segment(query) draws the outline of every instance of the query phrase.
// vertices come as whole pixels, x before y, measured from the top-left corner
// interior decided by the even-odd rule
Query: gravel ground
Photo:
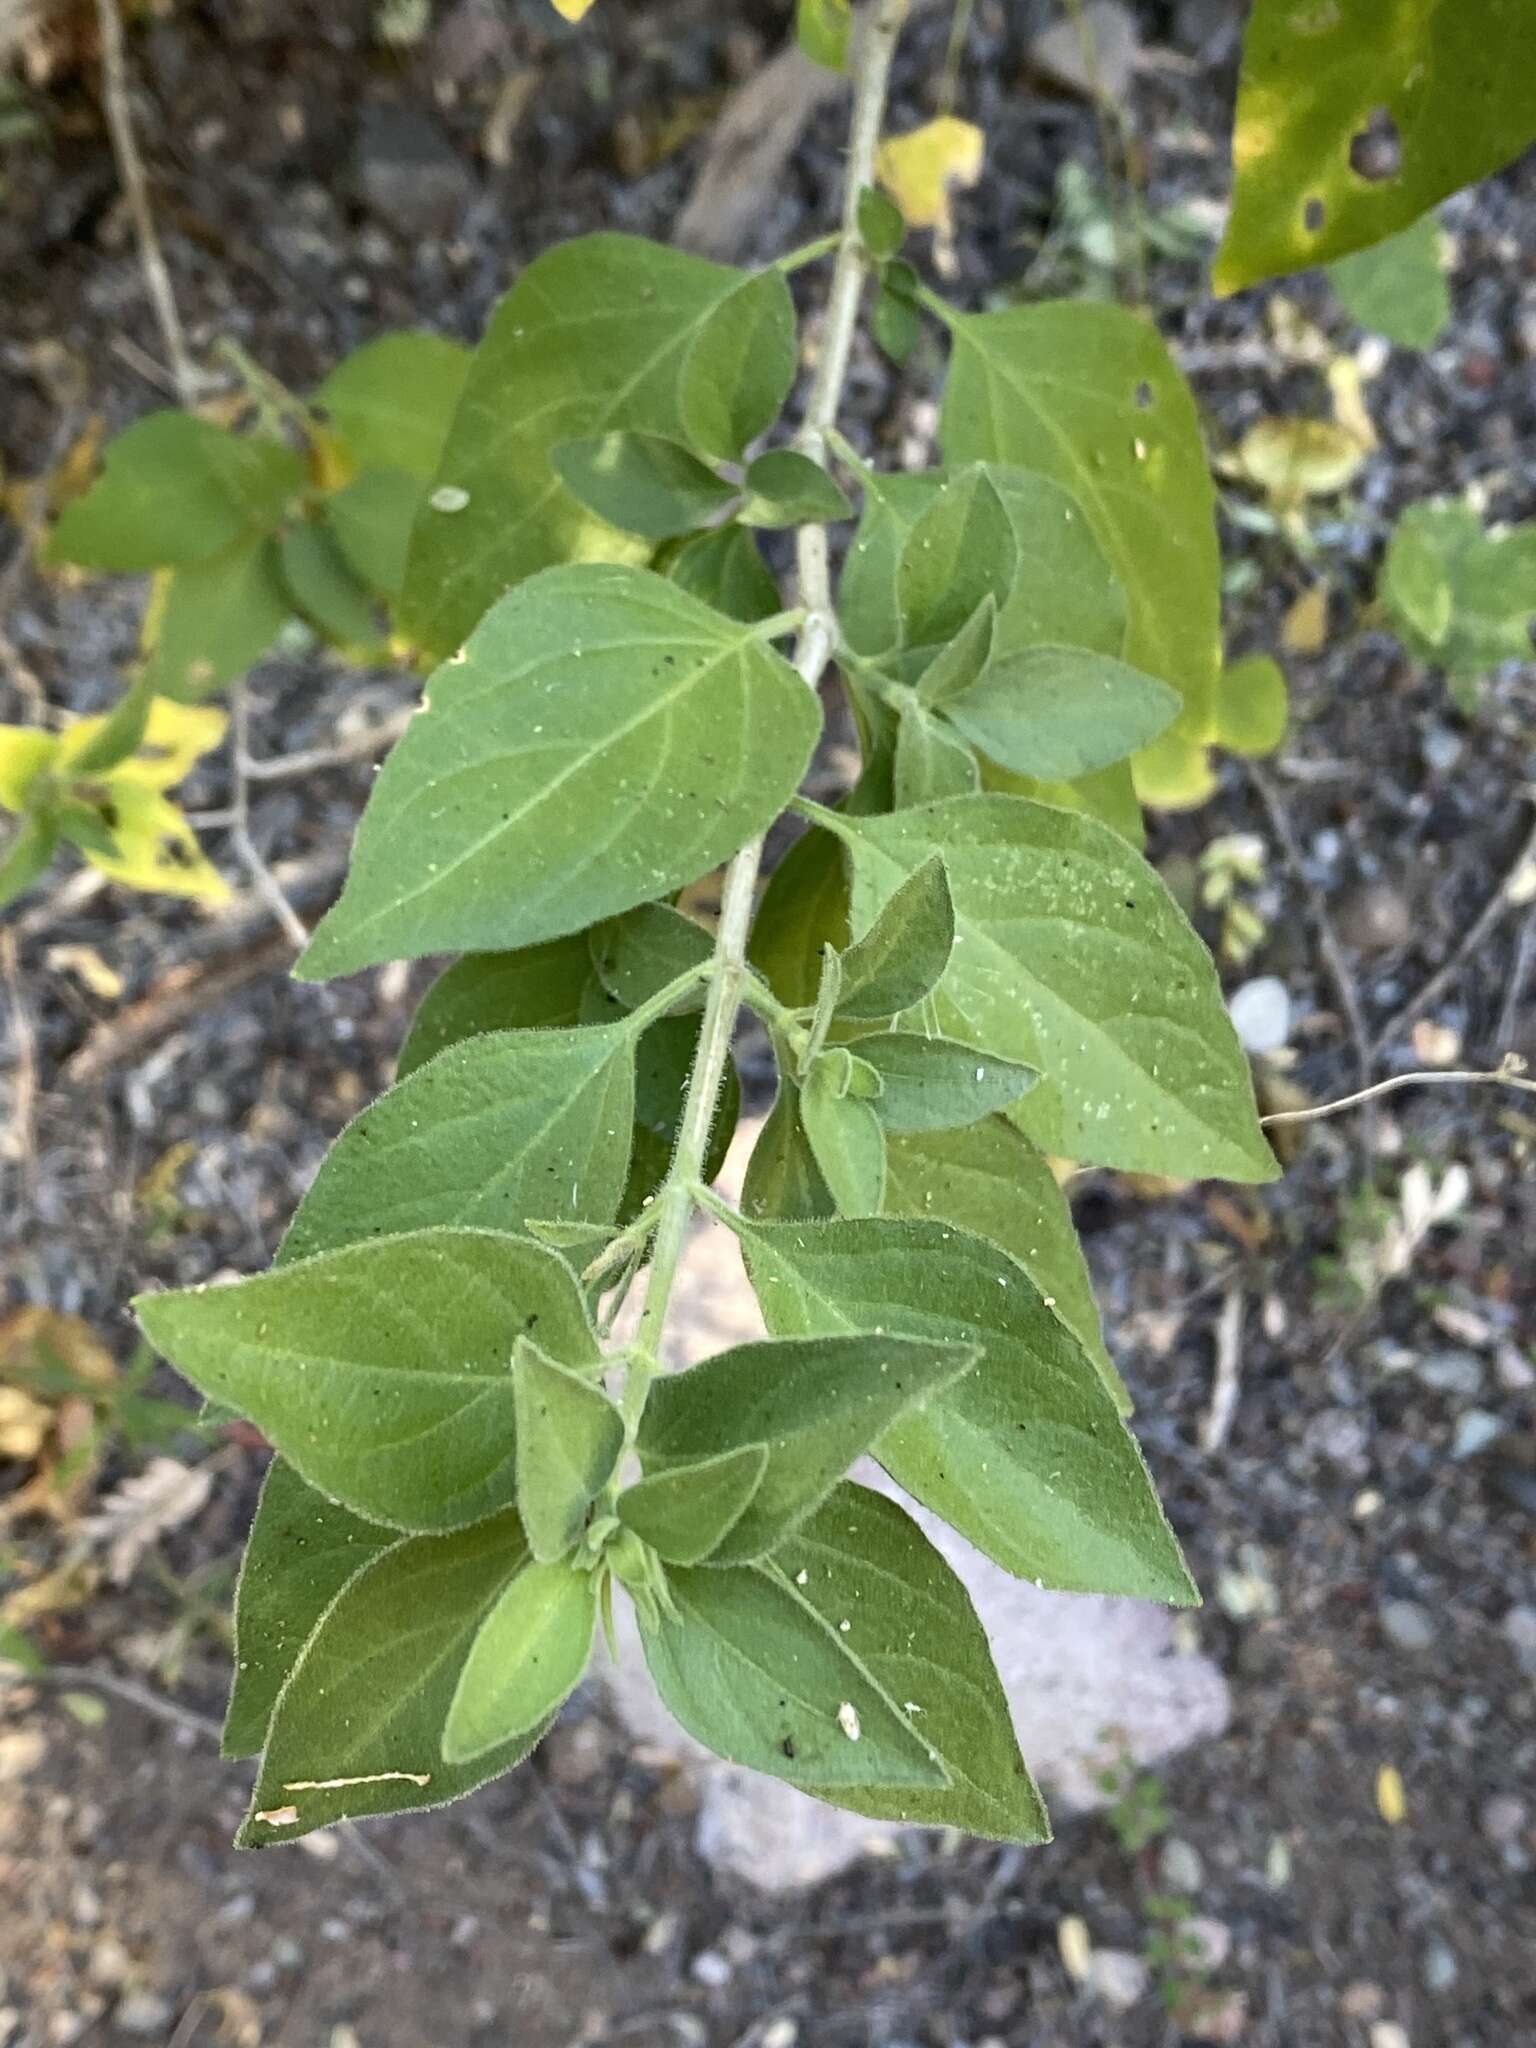
[[[450,1812],[263,1859],[224,1848],[246,1781],[207,1741],[227,1654],[186,1589],[217,1590],[253,1500],[261,1453],[226,1444],[211,1501],[131,1583],[38,1626],[51,1657],[148,1686],[158,1713],[116,1696],[89,1726],[63,1710],[58,1683],[10,1690],[0,1707],[0,2044],[126,2039],[375,2048],[478,2041],[923,2048],[1236,2040],[1263,2048],[1501,2048],[1536,2031],[1536,1594],[1532,1125],[1517,1096],[1427,1089],[1316,1130],[1276,1189],[1171,1192],[1092,1175],[1076,1203],[1141,1435],[1208,1601],[1189,1625],[1234,1686],[1232,1731],[1036,1854],[922,1838],[802,1902],[770,1908],[720,1887],[690,1853],[690,1794],[589,1710],[567,1721],[530,1768]],[[180,302],[199,345],[228,332],[298,386],[383,327],[422,322],[471,337],[519,264],[557,236],[605,225],[664,235],[687,188],[699,142],[652,162],[671,133],[696,136],[778,33],[777,7],[599,6],[578,38],[542,5],[457,0],[413,51],[380,50],[363,4],[204,0],[134,37],[143,129]],[[1396,1021],[1498,891],[1529,831],[1534,669],[1505,671],[1468,718],[1371,616],[1375,563],[1399,505],[1476,484],[1497,517],[1536,514],[1536,163],[1445,209],[1456,247],[1453,327],[1426,357],[1392,355],[1366,392],[1382,447],[1319,529],[1332,632],[1321,655],[1288,658],[1297,719],[1262,789],[1235,763],[1206,808],[1155,823],[1152,852],[1177,883],[1221,834],[1261,835],[1263,945],[1230,980],[1277,976],[1289,998],[1294,1064],[1265,1082],[1322,1097],[1428,1059],[1536,1055],[1532,911],[1510,908],[1413,1025]],[[221,921],[62,882],[13,913],[26,1024],[5,1022],[11,1133],[0,1205],[7,1299],[80,1311],[125,1355],[129,1291],[261,1264],[331,1136],[387,1074],[420,973],[299,987],[257,913]],[[158,401],[141,368],[155,340],[87,84],[66,66],[42,97],[52,140],[2,159],[0,273],[15,282],[0,354],[0,449],[8,475],[33,473],[98,409],[117,425]],[[1092,113],[1019,90],[1027,9],[980,0],[960,100],[991,136],[989,175],[961,204],[953,292],[970,301],[1022,287],[1060,161],[1097,162]],[[1323,379],[1288,339],[1287,306],[1357,344],[1316,279],[1214,305],[1193,263],[1153,254],[1151,292],[1223,448],[1263,413],[1323,408]],[[1151,49],[1130,106],[1151,210],[1221,199],[1234,9],[1191,0],[1142,10]],[[140,592],[22,578],[4,632],[56,706],[96,709],[134,640]],[[406,700],[407,684],[299,656],[265,663],[252,685],[262,752],[322,746]],[[322,906],[369,778],[363,765],[258,791],[252,830],[311,916]],[[1231,644],[1274,649],[1286,609],[1317,573],[1279,541],[1229,522]],[[855,430],[890,460],[922,455],[939,361],[920,356],[905,394],[873,353],[859,354],[850,393]],[[841,126],[829,108],[763,204],[756,254],[795,243],[827,225]],[[1412,1167],[1466,1170],[1466,1201],[1397,1274],[1361,1289]],[[930,110],[946,28],[920,17],[898,70],[897,125]],[[535,82],[503,167],[481,145],[502,80],[526,70]],[[1217,1354],[1237,1368],[1236,1404],[1223,1442],[1207,1438]],[[66,1538],[25,1527],[8,1561],[25,1573],[59,1561]],[[1063,1967],[1063,1923],[1081,1919],[1097,1953],[1084,1984]],[[68,948],[89,948],[123,980],[117,999],[94,992]],[[1377,1807],[1382,1766],[1401,1774],[1406,1817],[1390,1826]],[[221,765],[206,764],[188,793],[194,808],[227,801]]]

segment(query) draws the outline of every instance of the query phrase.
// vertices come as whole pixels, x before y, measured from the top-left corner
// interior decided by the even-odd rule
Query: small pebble
[[[1114,2011],[1125,2011],[1136,2005],[1147,1993],[1150,1983],[1150,1969],[1143,1959],[1129,1952],[1110,1949],[1095,1949],[1088,1961],[1085,1979],[1088,1989]]]
[[[1287,1043],[1291,1027],[1292,1005],[1285,984],[1275,975],[1255,978],[1239,986],[1230,997],[1228,1005],[1230,1019],[1243,1048],[1254,1055],[1275,1052]]]
[[[1527,1808],[1525,1802],[1512,1794],[1498,1794],[1485,1801],[1480,1813],[1480,1824],[1485,1835],[1497,1844],[1504,1845],[1518,1841],[1525,1829],[1527,1822]]]
[[[1421,1979],[1426,1990],[1433,1995],[1449,1990],[1455,1983],[1459,1974],[1456,1956],[1448,1944],[1442,1940],[1433,1940],[1428,1944],[1421,1962]]]
[[[1383,880],[1361,884],[1348,892],[1341,902],[1335,917],[1336,930],[1347,945],[1367,954],[1390,951],[1405,945],[1412,935],[1413,919],[1408,901],[1399,889]]]
[[[1228,1959],[1232,1946],[1232,1932],[1224,1922],[1208,1916],[1194,1916],[1183,1923],[1180,1929],[1181,1937],[1197,1967],[1212,1971],[1220,1969]]]
[[[1505,1426],[1501,1419],[1486,1409],[1476,1408],[1465,1412],[1458,1418],[1453,1435],[1452,1456],[1460,1462],[1476,1456],[1504,1435]]]
[[[1530,1675],[1536,1675],[1536,1607],[1517,1605],[1509,1610],[1502,1623],[1502,1631],[1511,1647],[1522,1671]]]
[[[1346,1987],[1340,1999],[1340,2010],[1344,2017],[1355,2020],[1367,2021],[1377,2018],[1381,2013],[1385,1997],[1382,1987],[1372,1982],[1359,1980]]]
[[[119,2002],[113,2016],[113,2025],[118,2032],[138,2037],[163,2036],[173,2019],[174,2009],[168,2000],[148,1990],[139,1989],[127,1992]]]
[[[1417,1362],[1414,1373],[1421,1383],[1435,1391],[1459,1398],[1474,1398],[1482,1389],[1484,1378],[1483,1360],[1473,1351],[1458,1346],[1428,1353]]]
[[[1202,1885],[1204,1872],[1202,1859],[1194,1847],[1182,1838],[1172,1837],[1164,1843],[1160,1857],[1160,1873],[1162,1882],[1168,1889],[1188,1894],[1197,1893]]]
[[[1406,1600],[1392,1600],[1384,1603],[1379,1610],[1379,1620],[1384,1633],[1398,1648],[1414,1653],[1424,1652],[1434,1643],[1436,1632],[1433,1619],[1426,1609],[1414,1602]]]
[[[1371,2028],[1369,2038],[1370,2048],[1411,2048],[1410,2038],[1405,2028],[1395,2022],[1382,2020],[1375,2023]]]
[[[721,1988],[729,1982],[733,1974],[731,1965],[725,1956],[714,1950],[707,1949],[700,1952],[694,1957],[690,1967],[690,1975],[698,1982],[709,1988]]]

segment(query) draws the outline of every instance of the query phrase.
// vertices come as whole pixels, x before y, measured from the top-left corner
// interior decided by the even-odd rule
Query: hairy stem
[[[760,838],[739,850],[726,872],[709,990],[673,1164],[657,1201],[660,1208],[646,1297],[624,1392],[625,1419],[634,1431],[656,1364],[670,1296],[689,1227],[747,971],[746,951],[763,843]],[[856,222],[859,193],[872,179],[894,50],[909,0],[876,0],[855,52],[854,103],[843,208],[820,354],[797,447],[825,468],[829,436],[841,403],[868,262]],[[808,524],[797,531],[796,556],[801,601],[806,611],[792,659],[807,687],[816,688],[837,641],[826,527]]]

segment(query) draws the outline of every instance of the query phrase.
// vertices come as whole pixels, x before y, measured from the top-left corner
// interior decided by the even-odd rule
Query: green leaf
[[[838,72],[847,70],[852,26],[850,0],[796,0],[795,34],[800,48],[816,65]],[[867,188],[860,198],[860,223],[867,244],[870,236],[863,229],[863,200],[870,195]]]
[[[125,573],[204,562],[252,534],[270,532],[282,518],[288,499],[303,486],[303,465],[296,453],[275,441],[236,436],[183,412],[161,410],[136,422],[107,445],[102,476],[85,494],[64,507],[44,551],[45,560]]]
[[[944,708],[950,698],[964,692],[977,682],[992,660],[996,630],[997,605],[989,593],[952,640],[925,666],[917,682],[919,700],[930,709]]]
[[[1035,1070],[945,1038],[898,1031],[872,1034],[856,1041],[857,1054],[877,1072],[884,1087],[874,1103],[875,1113],[886,1132],[900,1134],[948,1129],[966,1125],[1019,1100],[1040,1078]]]
[[[665,903],[648,903],[597,927],[587,935],[593,967],[606,992],[626,1009],[637,1009],[682,975],[701,967],[713,957],[713,936],[691,918]],[[677,1011],[695,1010],[703,1005],[702,984],[678,1000]]]
[[[234,1610],[234,1678],[221,1741],[221,1755],[231,1759],[257,1754],[262,1749],[281,1688],[313,1630],[338,1594],[368,1564],[399,1539],[396,1532],[361,1519],[310,1487],[291,1466],[276,1457],[268,1467],[240,1568]]]
[[[800,1008],[815,1001],[826,945],[841,946],[848,944],[848,883],[842,850],[833,835],[812,829],[792,844],[770,876],[751,929],[749,960],[781,1002]]]
[[[977,463],[945,478],[933,500],[914,525],[901,551],[897,573],[897,601],[907,645],[927,646],[949,642],[966,627],[977,607],[990,597],[1001,610],[1020,573],[1020,556],[1012,521],[987,466]]]
[[[433,476],[470,370],[471,352],[459,343],[428,332],[402,332],[383,336],[347,356],[314,392],[311,402],[338,432],[361,469],[401,471],[422,483]]]
[[[893,796],[897,808],[905,808],[949,797],[962,797],[976,793],[980,783],[978,764],[970,747],[941,719],[927,712],[910,694],[900,702],[894,759]]]
[[[1049,780],[1072,781],[1127,757],[1163,732],[1180,713],[1180,698],[1169,686],[1103,653],[1072,647],[1034,647],[992,661],[970,687],[946,696],[944,715],[966,739],[1007,769]]]
[[[570,492],[615,527],[656,540],[682,535],[704,524],[738,496],[738,487],[724,481],[680,444],[655,435],[616,430],[609,433],[563,443],[551,450],[552,465]]]
[[[176,569],[165,586],[162,599],[152,610],[153,639],[143,674],[152,693],[185,703],[196,702],[243,675],[267,652],[294,611],[282,573],[276,544],[266,536],[247,537],[211,559]]]
[[[836,1205],[805,1134],[801,1116],[801,1093],[780,1059],[777,1095],[751,1154],[743,1180],[742,1209],[747,1216],[775,1218],[834,1215]]]
[[[772,528],[811,523],[833,523],[852,517],[852,507],[844,492],[820,464],[792,449],[773,449],[757,457],[747,468],[745,479],[747,498],[737,517],[746,526]]]
[[[327,526],[315,521],[300,521],[284,530],[278,545],[283,576],[295,608],[326,638],[339,646],[371,653],[381,649],[380,624],[367,589],[356,577],[336,537]]]
[[[737,525],[726,525],[712,532],[695,536],[684,543],[666,566],[666,574],[683,589],[733,619],[752,625],[774,617],[782,610],[779,588],[763,561],[754,537]]]
[[[753,1498],[711,1554],[710,1567],[745,1563],[772,1551],[792,1527],[816,1506],[857,1457],[869,1450],[900,1417],[917,1412],[970,1370],[977,1355],[957,1328],[941,1338],[926,1330],[922,1343],[893,1338],[871,1326],[867,1335],[742,1345],[654,1383],[640,1425],[638,1448],[647,1475],[761,1443],[769,1458]]]
[[[848,645],[858,654],[871,658],[888,653],[902,642],[902,619],[896,592],[897,569],[908,537],[922,515],[934,503],[945,480],[945,471],[864,473],[861,479],[864,494],[860,520],[844,563],[837,594],[839,622]]]
[[[624,1446],[624,1421],[601,1387],[548,1356],[530,1339],[519,1339],[512,1356],[517,1435],[517,1501],[534,1557],[544,1564],[565,1556],[579,1538],[593,1501],[611,1477]],[[523,1727],[542,1717],[543,1708],[531,1715]]]
[[[1248,1066],[1229,1022],[1211,959],[1152,869],[1108,826],[1022,798],[982,794],[876,818],[818,817],[845,838],[852,857],[854,930],[866,930],[908,874],[937,853],[944,858],[955,909],[957,942],[934,1000],[936,1025],[944,1034],[1040,1070],[1042,1081],[1013,1112],[1022,1129],[1047,1153],[1132,1170],[1263,1182],[1279,1170],[1257,1121]]]
[[[395,1085],[359,1114],[335,1142],[293,1220],[282,1251],[285,1262],[382,1236],[448,1225],[521,1233],[528,1218],[608,1224],[616,1216],[627,1179],[635,1101],[635,1032],[622,1024],[559,1030],[491,1032],[451,1047]]]
[[[1485,532],[1474,510],[1462,502],[1412,504],[1400,517],[1387,552],[1380,585],[1381,598],[1397,631],[1421,657],[1455,676],[1476,677],[1510,660],[1530,660],[1536,617],[1536,522],[1529,522],[1498,535]]]
[[[0,908],[14,901],[46,873],[56,852],[60,834],[56,819],[47,815],[24,818],[0,851]]]
[[[1289,716],[1288,690],[1284,672],[1272,656],[1253,654],[1228,664],[1223,673],[1217,707],[1217,738],[1221,746],[1240,755],[1257,758],[1274,753],[1285,737]]]
[[[768,1450],[764,1444],[749,1444],[641,1478],[619,1495],[615,1508],[621,1520],[668,1563],[690,1566],[707,1560],[718,1548],[754,1499],[768,1464]]]
[[[1007,1570],[1059,1590],[1123,1594],[1184,1604],[1197,1597],[1140,1456],[1095,1368],[1020,1265],[997,1247],[941,1221],[865,1220],[748,1225],[741,1231],[747,1268],[770,1330],[783,1337],[873,1329],[937,1337],[961,1333],[983,1348],[980,1364],[935,1399],[888,1431],[875,1453],[894,1480]]]
[[[898,205],[876,186],[866,185],[859,192],[857,202],[857,219],[859,232],[869,256],[876,262],[884,263],[898,254],[906,238],[906,223]]]
[[[664,1704],[687,1731],[717,1756],[781,1779],[836,1804],[850,1787],[859,1792],[943,1786],[944,1768],[842,1640],[795,1586],[762,1569],[705,1567],[668,1572],[673,1611],[640,1628],[646,1661]]]
[[[397,1528],[426,1531],[462,1526],[507,1505],[513,1494],[514,1421],[511,1358],[516,1339],[537,1328],[539,1341],[571,1364],[597,1363],[597,1348],[574,1278],[556,1253],[529,1241],[483,1231],[426,1230],[322,1254],[231,1285],[139,1296],[134,1306],[149,1340],[204,1394],[247,1415],[310,1485],[367,1518]]]
[[[447,1047],[486,1032],[569,1026],[579,1022],[582,995],[594,977],[587,933],[579,932],[513,952],[470,954],[450,967],[427,989],[399,1054],[398,1073],[401,1080]]]
[[[537,571],[569,559],[643,560],[645,544],[599,522],[567,491],[548,460],[555,445],[621,428],[689,441],[679,394],[682,360],[716,308],[742,285],[743,273],[631,236],[600,234],[557,245],[530,264],[494,315],[477,351],[413,540],[401,610],[401,629],[430,653],[450,655],[503,592]]]
[[[450,1535],[416,1537],[395,1543],[347,1583],[315,1627],[277,1703],[249,1813],[236,1840],[239,1847],[270,1847],[339,1820],[437,1807],[521,1762],[544,1730],[529,1731],[466,1764],[445,1764],[441,1738],[465,1662],[484,1618],[529,1556],[517,1516],[507,1512]]]
[[[862,937],[841,954],[842,978],[838,1012],[843,1018],[883,1020],[915,1006],[936,987],[949,962],[955,935],[954,909],[943,860],[936,856],[917,867],[888,898]]]
[[[1232,212],[1211,280],[1220,294],[1342,256],[1403,229],[1446,196],[1511,162],[1536,135],[1536,75],[1530,62],[1531,15],[1526,0],[1490,0],[1471,8],[1462,0],[1389,0],[1378,8],[1297,4],[1297,0],[1255,0],[1245,37],[1233,143],[1235,174]]]
[[[401,470],[374,470],[365,473],[324,500],[323,514],[348,565],[366,587],[393,601],[403,589],[412,527],[425,494],[420,481]]]
[[[597,1617],[595,1576],[560,1562],[529,1563],[512,1579],[481,1624],[459,1675],[443,1732],[442,1755],[448,1766],[463,1766],[541,1729],[580,1682],[590,1660]]]
[[[815,1061],[801,1089],[800,1116],[812,1155],[841,1215],[878,1215],[882,1207],[885,1177],[885,1141],[881,1122],[871,1102],[839,1091],[834,1078],[838,1063],[835,1054],[824,1054]]]
[[[952,318],[953,352],[941,418],[941,441],[947,462],[990,460],[1037,471],[1072,494],[1130,601],[1129,629],[1123,645],[1071,630],[1038,635],[1068,645],[1093,645],[1174,686],[1185,702],[1177,730],[1192,740],[1208,739],[1220,657],[1219,570],[1212,485],[1192,395],[1156,332],[1140,317],[1115,306],[1072,301]],[[1047,565],[1025,547],[1031,573],[1020,585],[1055,599],[1059,593]],[[1018,644],[999,637],[1000,652]]]
[[[1345,312],[1360,326],[1378,333],[1399,347],[1426,351],[1436,342],[1451,318],[1451,299],[1441,257],[1441,234],[1437,218],[1432,211],[1402,231],[1329,264],[1328,277]]]
[[[794,303],[782,272],[773,267],[744,278],[735,272],[736,283],[705,314],[683,355],[678,382],[678,405],[683,434],[707,457],[734,461],[775,422],[793,384],[799,365]]]
[[[861,1486],[844,1482],[775,1555],[773,1567],[845,1642],[946,1772],[947,1785],[890,1792],[841,1787],[836,1802],[876,1818],[955,1828],[988,1838],[1031,1843],[1050,1839],[1046,1811],[1017,1746],[1007,1700],[964,1584],[898,1503]]]
[[[790,666],[751,629],[729,621],[661,578],[633,569],[591,564],[547,571],[495,605],[458,660],[435,672],[427,703],[386,762],[358,830],[349,878],[340,900],[319,926],[299,966],[302,979],[324,979],[385,960],[443,950],[525,946],[593,923],[673,890],[723,861],[776,818],[800,782],[818,735],[820,707]]]
[[[905,368],[922,335],[922,320],[918,309],[911,297],[893,283],[893,272],[904,266],[892,263],[882,275],[870,321],[872,336],[880,350],[899,368]]]
[[[888,1137],[887,1215],[950,1222],[1001,1247],[1025,1269],[1047,1305],[1075,1337],[1099,1373],[1122,1415],[1130,1412],[1131,1401],[1104,1344],[1091,1282],[1066,1198],[1045,1156],[1005,1117],[993,1115],[963,1128]]]

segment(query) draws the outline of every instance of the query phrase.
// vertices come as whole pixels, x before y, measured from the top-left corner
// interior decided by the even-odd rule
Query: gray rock
[[[1229,1015],[1240,1042],[1248,1053],[1263,1054],[1277,1051],[1287,1043],[1291,1027],[1292,1005],[1286,985],[1277,976],[1262,976],[1245,982],[1234,991],[1228,1002]]]
[[[1385,1602],[1379,1610],[1379,1619],[1384,1634],[1399,1648],[1412,1653],[1420,1653],[1429,1649],[1435,1641],[1436,1633],[1434,1620],[1425,1608],[1404,1598]]]
[[[416,240],[448,234],[456,225],[474,190],[472,176],[438,124],[417,107],[386,104],[364,109],[354,153],[354,175],[364,204],[397,233]]]
[[[148,1990],[139,1989],[127,1992],[119,2002],[113,2015],[113,2025],[118,2032],[137,2037],[164,2036],[174,2018],[174,2008],[168,2000]]]
[[[1473,1399],[1482,1390],[1485,1373],[1484,1362],[1477,1353],[1462,1347],[1449,1347],[1426,1354],[1415,1366],[1415,1375],[1425,1386],[1454,1398]]]
[[[1420,1973],[1425,1989],[1433,1995],[1449,1990],[1456,1982],[1459,1972],[1457,1960],[1453,1951],[1445,1941],[1437,1939],[1428,1944],[1422,1957]]]
[[[1197,1850],[1183,1838],[1171,1837],[1163,1844],[1159,1860],[1161,1882],[1168,1890],[1193,1895],[1200,1891],[1204,1875],[1203,1862]]]
[[[1195,1916],[1181,1923],[1180,1934],[1192,1950],[1192,1958],[1200,1968],[1211,1971],[1219,1970],[1226,1962],[1232,1950],[1232,1934],[1225,1922],[1206,1916]]]
[[[1500,1418],[1486,1409],[1475,1408],[1466,1411],[1457,1418],[1452,1444],[1452,1456],[1459,1461],[1465,1461],[1478,1455],[1504,1435],[1505,1425]]]
[[[1113,2010],[1125,2011],[1136,2005],[1146,1994],[1150,1986],[1150,1969],[1143,1959],[1129,1952],[1110,1949],[1095,1949],[1089,1960],[1085,1983],[1090,1991]]]
[[[1502,1623],[1502,1630],[1523,1672],[1529,1675],[1536,1675],[1536,1607],[1516,1605],[1507,1612]]]
[[[1519,1840],[1527,1824],[1528,1810],[1524,1801],[1512,1794],[1500,1794],[1492,1797],[1484,1803],[1479,1815],[1482,1832],[1492,1841],[1502,1846]]]

